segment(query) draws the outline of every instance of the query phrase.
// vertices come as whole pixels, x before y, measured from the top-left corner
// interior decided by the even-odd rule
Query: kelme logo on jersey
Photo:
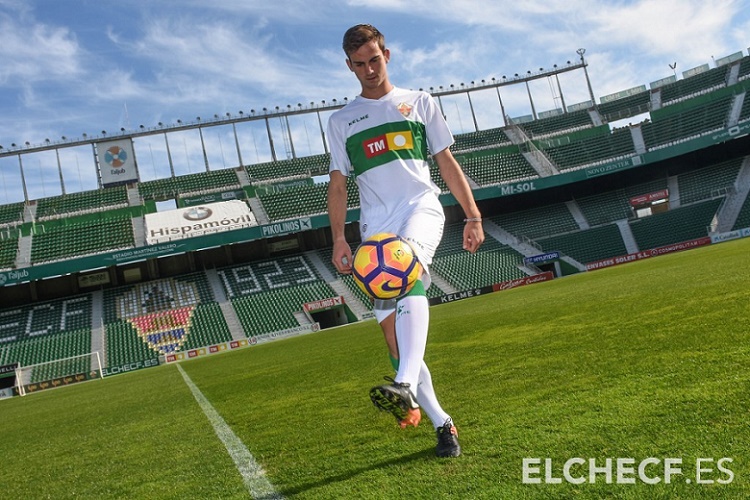
[[[364,141],[363,145],[365,156],[369,159],[391,151],[414,149],[414,143],[413,136],[411,131],[400,131],[398,132],[390,132]]]

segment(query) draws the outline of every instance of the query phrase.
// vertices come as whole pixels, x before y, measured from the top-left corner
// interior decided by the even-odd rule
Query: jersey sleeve
[[[435,154],[440,152],[449,147],[454,143],[454,139],[449,127],[438,105],[433,97],[426,92],[423,97],[425,122],[428,147],[431,154]]]
[[[336,114],[330,116],[327,127],[328,140],[331,158],[329,169],[329,173],[335,170],[339,171],[345,176],[349,176],[351,168],[351,163],[346,150],[346,138],[342,129],[338,124],[339,120],[336,119]]]

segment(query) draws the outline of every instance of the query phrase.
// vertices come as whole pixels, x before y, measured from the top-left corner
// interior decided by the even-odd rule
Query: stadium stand
[[[128,200],[126,186],[113,187],[67,194],[58,196],[43,198],[37,201],[36,220],[41,221],[48,219],[94,212],[98,212],[128,206]]]
[[[518,266],[523,263],[523,256],[511,247],[502,244],[489,235],[485,235],[485,242],[477,253],[471,254],[462,249],[464,223],[446,225],[441,243],[436,252],[431,269],[457,289],[462,290],[485,286],[525,276]]]
[[[557,115],[528,122],[518,125],[531,137],[536,137],[556,135],[564,132],[594,126],[588,111],[589,110],[579,110],[574,112],[564,113]]]
[[[312,156],[297,158],[254,164],[246,166],[247,173],[252,181],[290,178],[291,177],[309,177],[327,174],[330,163],[330,154],[321,154]]]
[[[664,85],[661,89],[661,100],[663,105],[667,105],[671,102],[683,99],[690,96],[703,93],[727,85],[728,66],[721,66],[692,76],[688,78],[684,78],[675,82]]]
[[[637,219],[630,222],[630,226],[636,241],[640,249],[650,249],[707,236],[709,225],[724,198],[721,198],[702,202]]]
[[[435,258],[432,267],[437,273],[457,289],[462,290],[486,286],[526,276],[518,267],[523,263],[523,256],[509,246],[493,249],[494,250],[483,249],[472,255],[466,252],[450,254]]]
[[[137,285],[112,288],[105,292],[103,302],[103,316],[106,329],[107,366],[115,366],[152,359],[158,355],[226,342],[233,338],[218,303],[214,299],[205,272],[196,272],[177,277],[142,283]],[[148,335],[177,330],[175,334],[164,335],[162,340]]]
[[[750,119],[750,92],[745,91],[745,94],[741,111],[738,122],[743,122]]]
[[[338,296],[322,279],[313,266],[303,254],[281,258],[261,261],[243,265],[223,268],[217,271],[226,294],[235,309],[245,333],[249,337],[254,335],[286,329],[299,325],[293,313],[302,311],[302,304],[316,300]]]
[[[570,142],[543,149],[544,141],[540,141],[539,145],[557,165],[561,171],[569,170],[584,166],[620,159],[634,155],[635,151],[631,134],[629,128],[620,128],[610,132],[607,125],[600,127],[607,132],[578,139],[574,136]]]
[[[0,310],[0,365],[18,363],[22,366],[28,366],[68,357],[86,354],[91,351],[91,297],[87,294],[62,299],[41,302]],[[87,372],[89,368],[87,359],[77,360],[83,366],[79,373]],[[48,372],[49,378],[57,376],[54,372]],[[32,374],[32,378],[36,380],[39,374]]]
[[[259,199],[270,220],[276,221],[308,215],[326,213],[326,206],[328,182],[305,186],[296,187],[277,192],[258,194]],[[348,209],[359,207],[359,196],[354,180],[350,177],[347,181],[347,199]]]
[[[584,215],[591,226],[605,224],[619,220],[633,218],[634,214],[629,202],[632,197],[659,191],[667,188],[667,177],[660,179],[614,190],[583,197],[577,200],[578,205]]]
[[[59,334],[46,336],[13,343],[0,350],[0,365],[17,363],[21,366],[29,366],[70,357],[84,355],[91,352],[91,329],[79,329]],[[86,358],[73,359],[60,366],[51,365],[34,368],[31,377],[31,381],[49,380],[56,377],[72,373],[87,373],[90,369],[90,360]]]
[[[38,263],[53,261],[78,256],[134,247],[135,242],[131,217],[120,216],[91,221],[83,221],[60,225],[44,225],[44,232],[38,232],[33,236],[31,254],[31,262]]]
[[[493,216],[488,219],[518,237],[523,236],[531,239],[580,230],[578,224],[564,203],[559,203],[506,214]]]
[[[514,145],[490,150],[486,150],[457,156],[457,159],[462,166],[467,176],[479,185],[484,186],[517,180],[539,177],[537,173],[526,160],[521,153],[519,147]]]
[[[611,122],[635,116],[649,111],[651,95],[651,91],[644,91],[626,97],[599,104],[597,107],[600,114],[606,122]]]
[[[0,227],[8,225],[16,225],[23,222],[24,202],[18,202],[2,205],[0,205]]]
[[[21,306],[0,308],[0,365],[17,362],[25,365],[88,353],[102,322],[107,366],[118,366],[153,359],[161,353],[194,348],[232,340],[230,328],[211,287],[222,287],[246,337],[296,327],[303,303],[338,295],[304,255],[269,256],[269,244],[247,244],[257,259],[245,264],[227,264],[245,248],[197,251],[181,264],[178,256],[162,269],[159,258],[148,264],[158,270],[138,284],[102,286],[102,318],[93,318],[92,293],[44,302],[30,300]],[[683,155],[676,179],[679,195],[671,210],[637,219],[629,203],[630,198],[676,186],[671,165],[646,165],[618,178],[618,187],[582,188],[575,201],[589,226],[579,224],[565,203],[545,201],[544,193],[526,193],[525,209],[502,213],[502,204],[487,203],[486,218],[520,238],[529,238],[544,252],[559,251],[584,264],[628,253],[616,221],[627,220],[638,248],[644,250],[706,236],[707,230],[739,172],[745,151],[732,153],[738,158],[713,164],[699,155]],[[595,106],[606,125],[595,126],[587,109],[519,124],[562,172],[635,155],[630,126],[611,130],[608,123],[651,112],[650,120],[639,125],[648,150],[660,149],[726,127],[734,96],[746,92],[739,114],[740,125],[750,119],[750,94],[743,83],[726,87],[731,63],[660,87],[660,109],[650,110],[653,91],[641,92]],[[32,265],[135,246],[133,220],[121,207],[129,205],[127,187],[121,186],[39,199],[27,204],[16,202],[0,206],[0,270],[13,269],[30,238]],[[138,193],[144,201],[170,199],[192,193],[208,193],[240,188],[246,172],[257,193],[257,200],[272,222],[325,212],[327,183],[272,189],[269,184],[327,174],[330,154],[244,165],[245,172],[225,169],[138,183]],[[448,224],[430,270],[456,290],[467,290],[525,276],[522,254],[488,235],[482,248],[474,256],[461,249],[463,223]],[[503,127],[457,135],[453,150],[474,188],[540,177],[521,153],[531,144],[511,144]],[[371,303],[350,276],[338,275],[332,265],[328,238],[322,231],[300,237],[302,247],[316,252],[331,273],[366,305]],[[750,227],[750,202],[746,198],[733,229]],[[148,324],[158,333],[181,328],[185,334],[166,334],[161,341],[146,337]],[[448,191],[433,160],[429,162],[431,177],[443,192]],[[739,61],[740,82],[750,78],[750,55]],[[349,184],[348,208],[360,206],[353,180]],[[217,267],[218,283],[199,270],[201,265]],[[444,292],[434,285],[426,293],[435,298]],[[88,360],[79,360],[81,372],[88,370]],[[33,290],[38,283],[20,285]],[[143,203],[144,213],[154,205]],[[35,222],[22,220],[33,214]]]
[[[750,56],[745,56],[740,59],[739,79],[741,80],[750,76]]]
[[[9,231],[3,234],[0,240],[0,269],[5,269],[12,268],[15,264],[18,246],[18,231]]]
[[[499,146],[510,145],[508,138],[504,133],[503,128],[492,128],[494,129],[481,130],[474,132],[455,135],[455,142],[451,149],[454,152],[466,152],[490,147],[494,148]]]
[[[732,230],[736,230],[741,229],[750,228],[750,195],[745,200],[739,213],[734,225],[733,224]]]
[[[302,311],[302,304],[325,298],[330,298],[338,295],[325,282],[315,282],[307,284],[292,286],[232,299],[232,304],[239,318],[246,335],[250,337],[260,334],[274,332],[300,326],[293,313]]]
[[[573,258],[581,263],[586,263],[626,254],[627,250],[618,227],[613,223],[593,228],[536,240],[545,252],[559,251]]]
[[[650,151],[653,147],[671,144],[690,137],[699,136],[726,126],[729,108],[734,96],[724,96],[713,100],[710,95],[694,98],[689,107],[683,107],[675,113],[668,116],[660,115],[659,119],[654,118],[655,113],[652,113],[653,121],[641,125],[644,140]],[[677,108],[679,104],[661,109]],[[687,100],[680,104],[688,104]]]
[[[237,175],[232,168],[185,175],[162,179],[158,179],[139,183],[139,191],[144,200],[163,200],[176,198],[182,195],[193,193],[207,193],[230,189],[240,189],[240,184]]]
[[[681,174],[678,176],[680,199],[681,204],[688,204],[707,199],[718,195],[725,194],[735,184],[743,158],[738,158],[724,162]]]

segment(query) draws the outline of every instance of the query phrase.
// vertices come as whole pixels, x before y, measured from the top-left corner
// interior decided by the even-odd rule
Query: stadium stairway
[[[438,273],[431,271],[431,280],[432,286],[436,286],[438,288],[445,294],[451,294],[456,293],[460,291],[453,286],[441,276]]]
[[[615,223],[619,230],[627,251],[630,254],[635,253],[639,251],[639,249],[634,236],[632,232],[631,228],[627,219],[615,221]]]
[[[727,120],[727,127],[729,128],[734,126],[738,124],[742,111],[743,105],[745,98],[746,92],[742,92],[742,93],[735,95],[732,103],[730,107],[729,116]]]
[[[369,314],[370,310],[359,298],[355,296],[343,282],[331,273],[322,260],[319,254],[315,251],[305,252],[304,255],[327,284],[333,289],[335,293],[343,297],[345,302],[360,321]]]
[[[242,187],[251,185],[251,181],[248,174],[246,169],[243,167],[239,167],[234,169],[240,184]]]
[[[737,219],[750,190],[750,155],[743,160],[741,167],[734,185],[734,191],[728,194],[725,201],[720,208],[712,225],[712,232],[719,233],[730,231],[734,226]]]
[[[143,201],[140,195],[139,189],[137,183],[133,183],[128,185],[126,189],[127,194],[128,206],[138,206],[143,204]]]
[[[631,126],[630,129],[632,139],[634,145],[634,149],[637,154],[643,154],[647,152],[647,149],[641,128],[638,124],[638,126]]]
[[[674,209],[679,208],[681,205],[680,189],[679,185],[678,176],[669,176],[667,179],[667,186],[669,194],[669,208]]]
[[[206,269],[205,273],[208,282],[211,288],[214,298],[219,305],[230,332],[233,340],[241,340],[246,338],[245,334],[238,316],[234,308],[228,299],[222,286],[218,275],[216,269]]]
[[[594,126],[596,127],[604,124],[604,123],[600,114],[597,108],[593,107],[588,110],[588,112],[591,120]]]
[[[27,222],[31,223],[35,222],[36,218],[37,210],[37,206],[36,202],[30,202],[25,205],[23,213],[23,222]]]
[[[18,246],[17,257],[15,263],[15,267],[18,268],[24,267],[30,263],[31,259],[32,235],[25,236],[20,234],[18,241]]]
[[[662,104],[661,87],[651,92],[650,110],[657,110],[661,108]]]
[[[100,289],[91,293],[91,352],[99,351],[101,364],[106,367],[107,359],[106,353],[105,330],[104,325],[102,320],[104,312],[103,307],[103,293]],[[91,363],[91,370],[96,370],[95,362],[92,356]],[[97,325],[95,321],[97,317],[99,321]]]
[[[568,209],[578,225],[582,230],[589,229],[590,225],[587,220],[585,216],[580,209],[580,208],[575,200],[571,200],[566,202],[565,203]]]
[[[486,233],[497,240],[501,243],[510,247],[525,257],[533,256],[543,254],[544,250],[532,240],[523,241],[490,220],[486,219],[482,222]],[[569,256],[562,254],[560,258],[568,264],[581,271],[586,271],[586,266]],[[532,275],[537,273],[536,268],[520,265],[517,267],[527,275]]]
[[[544,253],[541,247],[531,240],[523,241],[490,220],[486,219],[483,222],[483,226],[486,233],[497,240],[501,243],[510,247],[525,257],[535,256]],[[582,271],[586,270],[585,265],[566,255],[561,255],[561,259],[577,269]],[[519,269],[528,275],[536,274],[536,269],[521,265]]]
[[[132,224],[134,240],[136,247],[147,246],[146,238],[145,227],[145,222],[143,217],[132,217]]]
[[[270,220],[267,214],[260,201],[257,197],[253,197],[248,199],[248,204],[252,212],[255,216],[259,225],[269,224]]]
[[[741,65],[738,61],[730,66],[729,73],[727,76],[727,87],[738,83],[739,79],[740,69]]]
[[[560,173],[553,163],[538,149],[535,148],[530,151],[522,151],[522,155],[537,173],[542,177],[552,176]],[[533,145],[527,134],[519,127],[512,124],[503,130],[514,145]]]

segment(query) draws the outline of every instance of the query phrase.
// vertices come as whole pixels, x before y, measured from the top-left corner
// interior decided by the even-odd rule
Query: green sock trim
[[[412,288],[404,297],[411,296],[426,296],[426,292],[423,283],[421,279],[417,280]]]
[[[399,365],[399,359],[394,357],[389,353],[390,363],[391,361],[392,366],[395,371],[398,371]]]

